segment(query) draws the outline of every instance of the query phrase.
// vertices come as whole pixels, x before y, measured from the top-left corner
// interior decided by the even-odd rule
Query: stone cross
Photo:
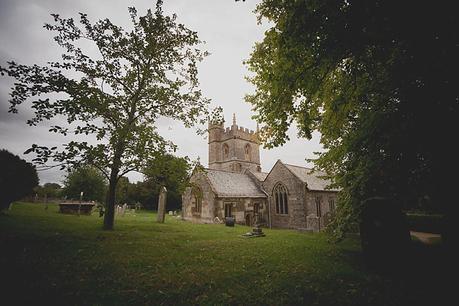
[[[160,189],[160,191],[158,203],[157,222],[162,223],[164,223],[166,208],[166,202],[167,190],[163,185]]]

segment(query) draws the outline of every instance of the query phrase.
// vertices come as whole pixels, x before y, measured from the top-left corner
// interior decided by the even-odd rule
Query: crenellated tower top
[[[260,164],[258,129],[255,131],[237,125],[235,113],[233,115],[233,121],[230,127],[224,127],[224,123],[218,124],[213,124],[209,123],[209,168],[225,170],[236,172],[242,172],[248,168],[257,171],[261,171]]]

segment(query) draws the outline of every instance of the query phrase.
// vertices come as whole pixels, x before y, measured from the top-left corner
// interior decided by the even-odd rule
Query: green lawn
[[[148,212],[129,212],[125,216],[116,218],[114,231],[101,231],[102,220],[95,214],[91,216],[59,215],[57,205],[50,205],[47,211],[42,204],[15,203],[7,215],[0,215],[0,261],[2,300],[9,299],[8,305],[19,304],[100,305],[217,304],[298,305],[403,305],[408,301],[427,301],[439,293],[436,288],[431,294],[425,290],[431,283],[420,282],[413,285],[413,279],[403,279],[386,276],[379,276],[366,270],[361,261],[359,242],[354,238],[349,238],[338,244],[329,244],[323,234],[313,234],[287,230],[273,230],[265,229],[266,237],[248,239],[240,236],[251,229],[245,226],[203,225],[180,221],[168,215],[164,224],[155,223],[155,214]]]

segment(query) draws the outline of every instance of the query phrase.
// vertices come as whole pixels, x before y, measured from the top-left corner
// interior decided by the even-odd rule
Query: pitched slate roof
[[[310,190],[321,191],[340,191],[337,189],[330,189],[326,188],[331,182],[330,180],[320,177],[326,175],[325,173],[320,171],[316,171],[312,172],[312,169],[288,164],[284,164],[289,170],[303,182],[307,184],[307,188]]]
[[[263,172],[251,171],[249,170],[251,174],[253,174],[260,182],[264,181],[268,174],[268,173]]]
[[[258,198],[262,197],[265,198],[266,194],[260,189],[250,177],[246,174],[229,172],[228,171],[209,169],[205,169],[206,174],[213,189],[218,197],[253,197]]]

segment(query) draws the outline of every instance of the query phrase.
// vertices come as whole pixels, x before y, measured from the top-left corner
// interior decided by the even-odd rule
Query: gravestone
[[[394,271],[402,267],[407,258],[411,239],[406,216],[401,210],[400,205],[389,199],[380,197],[366,199],[362,204],[362,210],[360,226],[360,233],[363,256],[367,264],[374,269],[387,272]]]
[[[227,226],[234,227],[235,222],[235,218],[231,217],[225,217],[225,225]]]
[[[105,213],[104,208],[104,206],[99,204],[98,208],[99,212],[99,217],[103,217],[104,213]]]
[[[160,189],[160,191],[158,203],[157,222],[162,223],[164,223],[165,218],[166,206],[167,189],[163,186]]]

